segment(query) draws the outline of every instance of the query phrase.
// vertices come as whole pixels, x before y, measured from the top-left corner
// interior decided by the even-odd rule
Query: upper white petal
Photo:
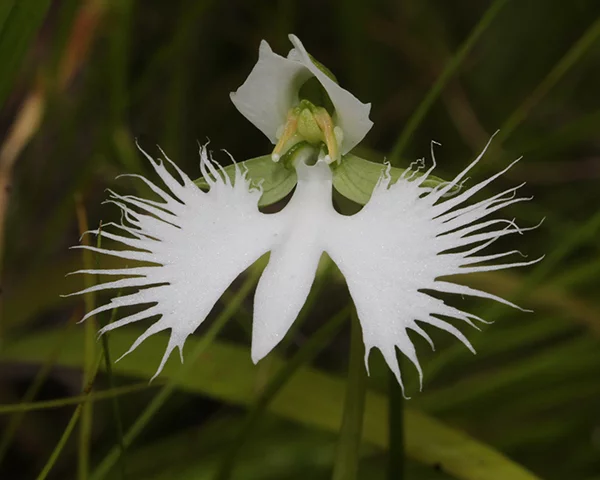
[[[260,45],[258,61],[244,83],[239,87],[237,91],[230,94],[231,99],[235,106],[245,117],[265,134],[274,145],[277,141],[276,134],[279,127],[285,123],[288,110],[298,103],[298,90],[305,81],[312,76],[311,72],[301,63],[293,61],[274,53],[268,43],[263,40]]]
[[[341,149],[342,155],[346,154],[360,142],[372,127],[373,123],[369,118],[370,111],[371,107],[370,103],[365,104],[361,102],[352,94],[343,88],[331,79],[312,62],[306,50],[300,40],[294,35],[289,35],[290,40],[293,44],[295,48],[289,52],[288,58],[301,63],[315,76],[327,92],[335,108],[334,122],[343,129],[343,139]]]
[[[327,92],[336,110],[334,120],[343,130],[341,153],[346,154],[363,139],[373,124],[369,118],[371,105],[362,103],[352,94],[338,85],[319,69],[311,60],[299,39],[294,34],[289,37],[294,46],[286,58],[274,53],[267,42],[263,40],[259,48],[259,59],[247,79],[236,92],[231,93],[232,102],[241,113],[266,135],[273,144],[277,143],[276,133],[279,127],[285,123],[288,110],[298,103],[298,90],[306,80],[315,76]]]

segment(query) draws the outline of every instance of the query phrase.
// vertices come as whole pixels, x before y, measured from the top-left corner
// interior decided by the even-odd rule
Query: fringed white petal
[[[148,262],[155,266],[135,266],[110,270],[85,270],[78,273],[117,275],[128,277],[86,288],[77,294],[96,291],[137,288],[135,293],[114,298],[108,303],[88,313],[84,319],[101,312],[123,306],[145,305],[146,310],[127,316],[104,328],[101,333],[151,317],[158,317],[157,321],[138,339],[127,353],[136,348],[145,338],[161,330],[170,329],[171,334],[167,349],[158,369],[157,375],[174,348],[182,348],[187,337],[202,323],[224,291],[239,274],[272,247],[276,233],[280,230],[277,217],[260,213],[257,207],[261,192],[251,188],[243,172],[237,170],[234,186],[227,176],[223,176],[208,157],[206,149],[201,148],[201,170],[211,185],[209,192],[203,192],[182,172],[167,159],[180,178],[174,177],[160,160],[155,160],[146,155],[165,186],[161,188],[148,180],[142,179],[164,202],[159,202],[111,193],[111,198],[123,211],[125,225],[119,225],[119,234],[108,232],[106,224],[100,233],[103,237],[133,250],[115,250],[82,245],[78,247],[117,257]]]
[[[338,214],[332,206],[332,172],[322,160],[313,166],[297,164],[298,184],[290,203],[278,214],[264,215],[257,208],[260,192],[251,189],[245,175],[237,169],[234,183],[202,151],[200,168],[211,189],[205,194],[172,164],[180,178],[173,177],[161,162],[148,157],[166,189],[144,180],[165,203],[112,194],[112,201],[122,208],[125,224],[117,226],[120,233],[99,232],[107,238],[128,247],[124,250],[79,246],[96,252],[153,264],[108,270],[87,269],[76,273],[126,276],[77,293],[126,288],[139,288],[135,293],[119,296],[88,313],[83,319],[112,308],[141,305],[146,309],[129,315],[104,328],[101,333],[151,317],[159,318],[131,347],[127,354],[153,333],[171,328],[171,335],[159,371],[174,348],[182,348],[186,338],[202,323],[220,296],[237,275],[267,251],[271,251],[270,261],[258,284],[254,305],[252,357],[256,363],[279,343],[299,313],[309,293],[321,255],[326,251],[345,277],[361,323],[367,358],[372,347],[378,348],[402,386],[403,382],[397,359],[397,349],[409,358],[422,378],[422,370],[408,330],[412,330],[434,346],[422,324],[427,324],[449,332],[473,351],[465,335],[446,319],[460,320],[472,326],[484,320],[449,305],[431,294],[437,292],[488,298],[519,309],[515,304],[489,293],[447,281],[444,277],[477,271],[487,271],[529,265],[539,260],[490,263],[519,252],[483,253],[497,238],[529,230],[517,227],[513,220],[486,219],[492,212],[523,199],[516,198],[516,188],[469,205],[465,203],[498,174],[448,199],[447,192],[462,181],[481,156],[448,184],[433,189],[422,186],[433,167],[420,177],[415,174],[424,164],[408,169],[395,184],[384,174],[375,188],[370,200],[358,214],[349,217]]]
[[[315,76],[327,92],[335,108],[335,122],[343,131],[341,153],[346,154],[363,139],[373,124],[369,118],[371,105],[360,102],[356,97],[333,81],[314,64],[300,41],[295,35],[288,35],[294,46],[286,58],[274,53],[268,43],[263,40],[259,48],[259,59],[250,74],[237,91],[231,93],[231,99],[235,106],[245,117],[265,134],[273,144],[277,143],[276,132],[285,123],[289,109],[299,104],[298,91],[304,82]]]
[[[402,379],[396,356],[396,347],[415,364],[422,382],[422,373],[412,342],[406,333],[408,328],[424,336],[415,322],[426,323],[449,332],[473,351],[472,347],[464,335],[444,318],[460,319],[470,324],[478,318],[450,306],[426,292],[440,292],[474,296],[492,299],[517,308],[514,304],[494,295],[465,286],[438,280],[442,277],[478,271],[486,271],[530,265],[540,259],[495,265],[470,266],[497,259],[517,251],[492,255],[475,255],[501,236],[523,232],[511,220],[480,221],[494,211],[521,199],[514,199],[514,189],[470,206],[465,206],[464,202],[499,175],[494,176],[451,198],[444,196],[454,185],[458,185],[483,154],[447,185],[433,189],[421,187],[431,170],[415,180],[410,172],[390,186],[390,178],[383,177],[374,191],[369,203],[355,216],[338,218],[336,226],[333,222],[328,230],[326,250],[345,277],[361,323],[367,352],[374,347],[379,349],[402,386]],[[477,234],[483,227],[486,232]]]
[[[383,176],[373,192],[370,202],[357,214],[349,217],[338,214],[332,207],[331,191],[332,173],[324,163],[318,162],[315,166],[297,165],[299,184],[290,203],[278,216],[284,220],[280,239],[274,247],[269,264],[262,277],[256,294],[252,354],[254,362],[263,357],[282,339],[305,301],[314,278],[317,262],[324,251],[330,256],[345,277],[361,323],[366,350],[366,361],[373,346],[379,349],[403,388],[403,382],[397,359],[397,349],[409,359],[417,369],[422,384],[423,373],[408,329],[416,332],[433,346],[432,340],[422,328],[423,323],[448,331],[474,353],[473,347],[464,334],[447,319],[455,319],[477,328],[475,323],[484,320],[449,305],[431,294],[437,292],[480,297],[495,300],[516,308],[514,304],[494,295],[465,286],[444,281],[438,278],[477,271],[488,271],[529,265],[539,260],[494,264],[487,263],[519,252],[515,251],[490,254],[479,254],[499,237],[522,232],[512,220],[482,220],[495,210],[520,200],[514,197],[514,189],[466,207],[464,202],[490,182],[489,178],[457,196],[448,198],[445,194],[451,186],[459,184],[474,163],[447,185],[434,189],[421,186],[433,168],[419,178],[414,173],[424,166],[419,162],[392,186],[389,177]]]

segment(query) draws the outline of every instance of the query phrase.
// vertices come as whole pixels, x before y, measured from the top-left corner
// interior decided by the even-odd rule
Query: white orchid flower
[[[265,214],[258,209],[262,188],[253,186],[247,170],[234,165],[227,172],[214,163],[205,147],[200,148],[201,172],[210,190],[203,191],[169,159],[166,163],[145,154],[164,186],[140,176],[161,201],[110,193],[110,199],[123,210],[123,224],[112,226],[120,232],[94,231],[129,248],[117,250],[80,245],[85,249],[151,265],[105,270],[82,270],[76,273],[126,276],[85,289],[77,294],[113,289],[136,288],[136,292],[117,297],[87,313],[83,319],[117,307],[144,305],[144,309],[120,319],[102,329],[101,334],[152,317],[160,317],[133,344],[125,356],[152,334],[170,328],[170,339],[156,375],[176,347],[181,353],[187,337],[201,325],[215,304],[236,277],[260,257],[270,251],[270,260],[260,279],[255,294],[251,357],[257,363],[282,340],[307,299],[323,252],[333,260],[345,278],[361,324],[366,348],[365,362],[372,348],[379,348],[398,381],[403,386],[396,355],[396,347],[414,363],[422,381],[422,371],[408,330],[414,330],[434,346],[422,325],[429,325],[448,331],[473,351],[468,339],[446,319],[459,319],[473,326],[482,319],[447,304],[431,294],[437,292],[482,297],[517,307],[500,297],[443,279],[448,276],[528,265],[538,260],[491,264],[487,263],[518,252],[482,254],[483,250],[499,238],[522,231],[510,220],[487,220],[489,214],[526,199],[516,197],[517,187],[472,204],[469,200],[509,168],[453,196],[449,196],[482,157],[484,152],[450,182],[428,186],[435,163],[423,174],[421,162],[402,172],[394,183],[389,170],[384,168],[368,202],[357,215],[343,216],[332,207],[332,193],[335,171],[322,154],[317,161],[319,147],[304,145],[292,162],[297,176],[297,187],[289,203],[279,213]],[[259,63],[235,98],[237,103],[252,77],[261,74],[265,84],[272,79],[263,72],[270,68],[280,90],[263,89],[256,111],[246,102],[235,104],[262,129],[278,127],[292,95],[282,77],[296,83],[308,71],[317,77],[300,42],[294,38],[297,53],[285,59],[275,56],[263,42]],[[357,141],[355,120],[364,127],[364,105],[356,101],[343,118],[336,103],[337,123],[345,126],[344,139],[352,138],[342,152]],[[332,99],[346,97],[323,82]],[[283,65],[281,77],[277,65]]]

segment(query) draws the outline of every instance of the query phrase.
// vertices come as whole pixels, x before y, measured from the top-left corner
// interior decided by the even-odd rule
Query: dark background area
[[[511,207],[503,214],[525,228],[545,219],[539,229],[500,244],[534,258],[545,253],[543,262],[524,269],[476,274],[460,280],[535,310],[529,314],[481,299],[452,299],[457,305],[496,323],[477,330],[461,327],[478,351],[477,357],[444,332],[431,331],[437,347],[433,353],[422,339],[414,338],[424,368],[425,386],[419,393],[416,373],[404,362],[411,400],[407,402],[407,479],[501,479],[497,474],[477,478],[472,471],[481,454],[457,445],[464,473],[449,472],[436,458],[435,445],[443,433],[418,422],[411,412],[422,412],[446,428],[465,433],[490,450],[501,452],[541,478],[552,480],[600,480],[600,302],[597,294],[600,276],[600,194],[600,3],[596,0],[417,0],[333,1],[71,0],[3,0],[0,10],[0,82],[0,246],[2,282],[0,336],[0,479],[35,479],[54,453],[60,453],[47,478],[96,478],[119,437],[113,400],[59,402],[80,395],[91,378],[103,344],[95,342],[95,324],[73,325],[97,298],[59,297],[82,286],[83,279],[64,275],[91,261],[68,247],[77,244],[82,226],[120,220],[117,207],[103,204],[107,188],[133,193],[138,186],[129,178],[115,179],[121,173],[153,174],[135,146],[135,139],[154,156],[158,144],[193,179],[199,176],[198,142],[209,138],[217,160],[228,163],[224,148],[239,161],[269,153],[272,146],[234,107],[229,98],[255,64],[262,38],[282,55],[291,48],[286,34],[296,33],[311,54],[335,73],[341,85],[372,106],[373,128],[359,148],[359,154],[380,162],[387,157],[401,167],[428,154],[431,140],[438,141],[436,175],[450,180],[476,156],[496,129],[500,131],[491,151],[470,176],[472,185],[523,155],[523,160],[489,188],[489,196],[526,181],[522,193],[535,199]],[[351,301],[341,274],[325,262],[301,319],[273,355],[253,368],[249,352],[254,272],[240,277],[186,347],[186,372],[126,451],[124,464],[113,460],[108,478],[149,479],[212,479],[239,438],[241,428],[283,363],[304,348],[315,333]],[[259,418],[235,461],[235,478],[270,479],[330,478],[338,428],[327,412],[340,411],[350,338],[347,321],[297,374]],[[163,353],[166,336],[156,336],[106,375],[103,362],[91,394],[116,390],[125,433],[183,367],[172,357],[163,375],[147,385]],[[379,354],[373,351],[360,478],[385,478],[385,399],[388,383],[387,370]],[[194,360],[192,352],[223,314],[234,314],[210,347]],[[108,337],[113,360],[123,353],[138,329]],[[19,408],[58,398],[58,405],[19,414]],[[73,431],[63,445],[59,440],[74,417]]]

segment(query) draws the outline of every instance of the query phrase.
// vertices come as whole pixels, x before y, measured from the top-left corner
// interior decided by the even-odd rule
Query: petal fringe
[[[239,180],[233,184],[218,172],[204,147],[200,147],[201,170],[212,175],[211,190],[203,192],[163,154],[166,161],[155,160],[142,150],[166,188],[162,188],[138,175],[164,203],[111,193],[112,202],[120,207],[124,214],[122,226],[111,224],[119,229],[119,235],[110,231],[111,225],[103,225],[102,230],[91,231],[132,250],[110,249],[84,245],[73,247],[130,260],[149,262],[156,266],[107,269],[90,269],[77,272],[85,274],[116,275],[127,277],[89,287],[71,295],[134,288],[139,290],[132,294],[114,297],[110,302],[86,314],[83,320],[108,310],[124,306],[145,305],[145,309],[122,318],[101,330],[100,334],[152,317],[160,318],[137,339],[125,355],[131,352],[149,336],[166,329],[171,329],[170,340],[157,372],[161,371],[172,350],[177,347],[181,350],[187,337],[202,323],[222,294],[239,274],[272,247],[279,225],[275,216],[262,214],[258,209],[259,192],[250,189],[244,173],[238,172]],[[179,178],[171,175],[165,164],[173,168]]]

